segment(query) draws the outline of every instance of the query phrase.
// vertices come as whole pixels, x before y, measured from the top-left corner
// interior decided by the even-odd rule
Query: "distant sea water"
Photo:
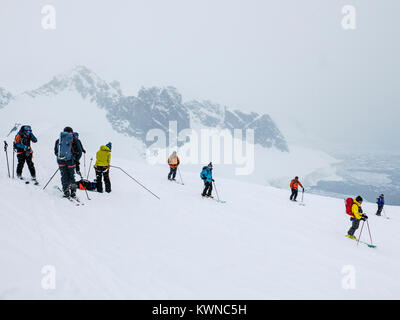
[[[334,165],[337,175],[341,177],[344,181],[327,181],[321,180],[315,186],[311,187],[311,192],[318,194],[341,198],[360,195],[366,200],[370,202],[376,202],[376,199],[382,192],[385,196],[385,203],[391,205],[400,205],[400,155],[392,154],[385,154],[380,154],[340,155],[335,154],[335,157],[342,161]]]

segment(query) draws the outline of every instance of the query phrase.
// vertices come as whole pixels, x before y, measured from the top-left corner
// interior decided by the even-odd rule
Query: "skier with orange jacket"
[[[299,179],[297,175],[290,183],[290,187],[292,192],[290,198],[290,200],[294,201],[298,201],[296,199],[298,194],[298,190],[299,184],[302,188],[304,192],[304,188]]]
[[[175,181],[175,180],[177,169],[180,163],[180,160],[175,150],[170,156],[168,159],[168,163],[170,168],[170,171],[168,175],[168,180],[172,180]]]

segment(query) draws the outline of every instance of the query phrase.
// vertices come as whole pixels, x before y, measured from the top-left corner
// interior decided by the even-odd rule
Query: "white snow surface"
[[[0,299],[273,299],[400,299],[400,284],[398,272],[400,268],[399,244],[400,208],[387,206],[386,213],[391,219],[375,216],[376,204],[364,203],[364,212],[368,214],[375,250],[345,237],[350,224],[349,217],[345,214],[343,200],[306,194],[304,206],[289,201],[289,191],[220,177],[218,165],[214,170],[219,196],[228,202],[224,204],[201,198],[202,184],[198,172],[186,170],[184,162],[180,167],[185,186],[167,181],[168,167],[147,165],[136,155],[142,147],[140,143],[113,131],[105,118],[105,111],[87,101],[82,105],[81,98],[68,96],[62,97],[69,109],[52,106],[50,97],[25,101],[21,100],[0,111],[0,135],[5,136],[15,122],[31,124],[39,142],[32,145],[35,155],[34,159],[41,188],[7,178],[4,151],[0,160]],[[68,124],[81,134],[82,140],[88,152],[86,158],[87,166],[100,145],[113,141],[112,164],[123,168],[161,198],[157,199],[118,170],[111,168],[112,194],[89,193],[92,200],[87,200],[84,191],[77,194],[86,205],[77,207],[61,196],[54,186],[60,185],[59,173],[43,192],[42,187],[57,168],[53,148],[59,133]],[[46,291],[41,284],[46,275],[41,272],[45,266],[53,266],[56,271],[56,289]],[[346,289],[349,266],[354,269],[354,289]],[[361,240],[369,241],[368,229],[364,228]],[[26,166],[23,175],[29,177]],[[10,146],[14,133],[8,140]]]

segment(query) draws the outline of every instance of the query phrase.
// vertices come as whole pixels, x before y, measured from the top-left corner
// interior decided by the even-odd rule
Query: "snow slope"
[[[79,194],[85,205],[77,208],[60,196],[53,186],[60,183],[58,175],[45,192],[38,187],[7,179],[3,164],[0,169],[0,269],[0,298],[77,299],[97,298],[102,299],[307,299],[398,299],[400,295],[398,272],[400,265],[398,246],[400,242],[399,227],[399,207],[386,208],[391,220],[373,216],[374,204],[366,204],[363,209],[370,214],[370,225],[377,248],[372,249],[345,238],[349,223],[341,200],[306,194],[306,207],[288,201],[288,192],[278,189],[218,178],[217,167],[215,173],[219,195],[227,201],[225,205],[200,197],[201,182],[197,174],[187,173],[182,165],[184,186],[166,180],[167,168],[155,167],[113,157],[113,163],[123,167],[159,196],[158,200],[114,168],[111,173],[113,192],[109,194],[90,193],[91,201],[86,200],[84,192]],[[43,275],[41,271],[44,265],[53,265],[56,271],[56,290],[44,290],[41,286]],[[342,289],[342,268],[347,265],[355,266],[356,290]],[[361,238],[368,240],[367,233]]]
[[[364,209],[370,216],[370,225],[378,248],[372,249],[345,238],[350,222],[345,214],[342,200],[306,194],[304,207],[288,201],[289,191],[222,178],[223,167],[216,164],[214,172],[219,194],[227,203],[223,204],[199,197],[203,186],[198,174],[182,164],[181,169],[185,186],[167,181],[168,166],[149,166],[138,156],[145,151],[140,142],[113,131],[106,118],[105,111],[76,95],[70,93],[64,96],[19,99],[0,111],[0,135],[4,138],[15,122],[30,124],[39,140],[33,147],[38,178],[43,185],[57,168],[53,151],[54,143],[63,127],[68,125],[79,131],[87,152],[87,165],[101,144],[113,141],[113,164],[122,167],[159,196],[159,201],[118,170],[112,168],[111,175],[113,192],[109,194],[90,193],[91,201],[86,200],[85,193],[78,193],[85,205],[77,208],[61,197],[54,185],[60,185],[60,178],[58,174],[46,190],[14,180],[8,180],[3,151],[0,160],[0,298],[75,299],[99,298],[104,299],[301,299],[315,298],[322,299],[398,299],[400,295],[398,272],[400,265],[399,250],[399,207],[387,207],[388,220],[374,216],[375,204],[365,204]],[[42,267],[54,266],[56,273],[56,290],[44,290],[41,285],[43,280]],[[342,288],[343,268],[349,265],[355,267],[355,290],[346,290]],[[269,163],[268,170],[282,170],[289,165],[280,160],[278,164]],[[14,133],[6,140],[11,144]],[[361,238],[368,240],[367,233]],[[319,164],[310,162],[310,167]]]

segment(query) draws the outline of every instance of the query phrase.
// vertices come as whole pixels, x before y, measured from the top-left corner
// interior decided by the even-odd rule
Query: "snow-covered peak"
[[[44,95],[49,96],[56,95],[66,90],[78,92],[83,98],[87,98],[98,103],[102,107],[109,107],[114,103],[119,100],[122,94],[117,81],[110,84],[105,81],[92,71],[84,66],[76,66],[69,71],[58,75],[48,82],[37,89],[24,93],[32,97],[35,97],[39,95]]]
[[[10,101],[14,99],[13,95],[8,91],[1,87],[0,88],[0,109],[4,107],[9,104]]]

